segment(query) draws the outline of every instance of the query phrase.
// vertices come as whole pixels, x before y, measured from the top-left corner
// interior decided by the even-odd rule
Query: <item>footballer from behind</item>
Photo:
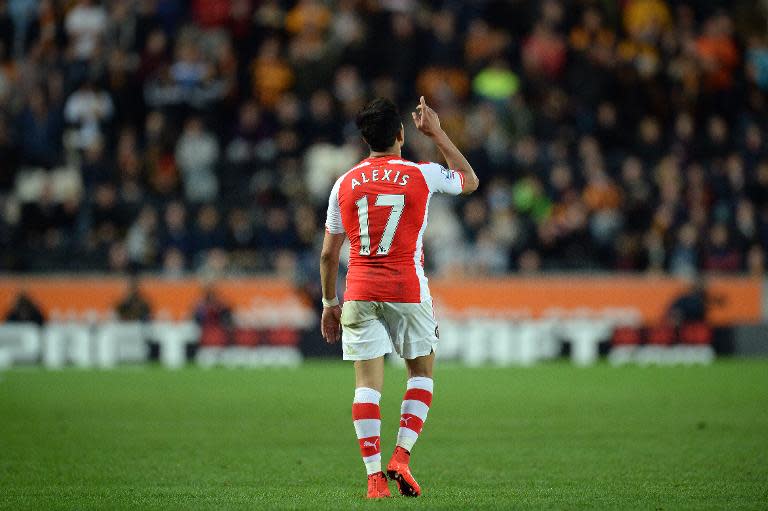
[[[433,368],[438,331],[423,263],[423,236],[427,223],[429,199],[435,193],[454,195],[473,193],[480,183],[470,164],[442,129],[438,115],[421,97],[412,118],[417,129],[432,140],[447,162],[447,168],[437,163],[417,163],[403,159],[404,128],[396,105],[388,99],[378,98],[367,104],[357,115],[357,125],[371,154],[336,180],[330,194],[320,266],[323,300],[321,331],[328,344],[342,340],[343,359],[354,361],[355,383],[352,417],[368,479],[367,498],[390,497],[387,476],[395,481],[402,495],[416,497],[422,493],[409,468],[410,455],[427,418],[433,395]],[[395,449],[386,467],[386,475],[382,470],[380,436],[381,425],[380,402],[384,373],[384,356],[393,350],[405,360],[408,376]],[[336,288],[340,251],[346,237],[350,242],[350,254],[343,308],[339,304]]]

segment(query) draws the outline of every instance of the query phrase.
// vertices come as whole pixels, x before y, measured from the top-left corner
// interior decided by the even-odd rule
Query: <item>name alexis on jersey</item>
[[[396,171],[392,177],[393,169],[375,169],[370,171],[360,171],[360,180],[352,177],[351,184],[353,191],[356,187],[369,182],[381,182],[386,181],[401,186],[406,186],[410,177],[410,174],[401,174],[400,170]]]

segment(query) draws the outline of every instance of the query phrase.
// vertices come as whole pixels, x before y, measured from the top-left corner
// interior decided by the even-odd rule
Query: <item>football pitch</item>
[[[668,368],[614,368],[604,365],[581,369],[560,362],[531,368],[465,368],[453,365],[437,366],[435,397],[424,431],[413,452],[412,468],[425,493],[418,500],[398,496],[384,501],[364,501],[365,477],[350,416],[353,382],[351,366],[335,362],[310,362],[297,369],[217,370],[187,369],[173,373],[152,367],[100,371],[19,369],[0,373],[0,509],[351,509],[768,509],[768,361],[725,360],[708,367]],[[404,370],[389,367],[382,401],[384,462],[393,448],[404,385]]]

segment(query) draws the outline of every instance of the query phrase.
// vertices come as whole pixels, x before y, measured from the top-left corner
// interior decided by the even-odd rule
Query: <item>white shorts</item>
[[[437,324],[435,319],[431,299],[420,303],[399,303],[364,301],[348,301],[344,303],[341,316],[343,360],[370,360],[392,352],[393,347],[401,358],[412,359],[427,355],[436,349],[438,339]]]

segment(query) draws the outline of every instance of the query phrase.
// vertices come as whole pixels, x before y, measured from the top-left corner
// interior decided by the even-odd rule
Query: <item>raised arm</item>
[[[452,170],[462,173],[464,178],[463,183],[462,194],[469,194],[475,191],[479,185],[479,180],[473,168],[465,157],[441,128],[439,118],[436,112],[426,104],[424,96],[421,96],[419,104],[416,109],[412,114],[417,129],[432,140],[441,152],[447,163],[448,167]]]

